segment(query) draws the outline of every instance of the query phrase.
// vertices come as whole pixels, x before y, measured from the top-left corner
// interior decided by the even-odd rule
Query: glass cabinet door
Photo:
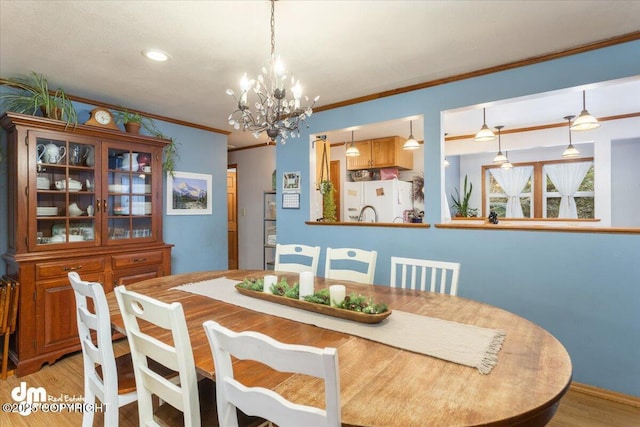
[[[107,150],[108,156],[106,194],[103,209],[107,215],[107,230],[106,234],[108,242],[121,243],[121,239],[140,240],[155,240],[153,215],[154,205],[153,182],[155,170],[152,153],[111,146]]]
[[[29,135],[31,141],[36,140],[30,155],[35,164],[35,172],[32,176],[29,187],[36,190],[30,194],[35,204],[35,216],[30,218],[30,230],[35,230],[35,233],[29,232],[29,245],[41,249],[54,249],[62,244],[87,245],[94,246],[99,244],[98,225],[96,218],[97,203],[96,190],[96,181],[97,177],[95,167],[97,160],[96,146],[93,141],[80,138],[68,139],[68,135],[58,134],[49,134],[37,132]]]

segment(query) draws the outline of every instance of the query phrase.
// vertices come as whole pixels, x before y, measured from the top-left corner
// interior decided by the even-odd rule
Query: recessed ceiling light
[[[142,51],[142,53],[145,57],[154,61],[163,62],[168,60],[170,56],[166,53],[160,50],[156,49],[146,49]]]

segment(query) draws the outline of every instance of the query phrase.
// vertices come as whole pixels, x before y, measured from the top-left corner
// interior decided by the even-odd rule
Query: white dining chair
[[[281,427],[337,427],[341,425],[339,372],[337,351],[334,347],[321,349],[309,346],[286,344],[277,341],[263,334],[251,331],[236,333],[209,319],[203,325],[212,350],[216,373],[216,397],[218,409],[219,425],[227,427],[238,427],[236,408],[247,414],[263,418]],[[231,356],[241,360],[252,360],[260,362],[280,372],[297,373],[316,377],[324,380],[325,398],[325,409],[293,403],[272,390],[257,386],[248,387],[238,381],[234,376]]]
[[[152,394],[183,413],[184,426],[197,427],[201,425],[199,397],[197,380],[192,349],[186,322],[181,304],[176,302],[168,304],[138,293],[127,290],[122,284],[114,289],[124,323],[131,350],[138,395],[139,426],[157,426],[152,403]],[[158,340],[140,330],[138,319],[166,330],[171,339],[170,343]],[[148,358],[178,373],[179,385],[161,376],[148,364]]]
[[[95,404],[96,397],[105,405],[104,426],[117,426],[119,421],[119,408],[137,400],[136,386],[130,353],[115,358],[112,343],[110,315],[108,306],[102,285],[98,283],[83,281],[77,272],[68,272],[68,278],[74,291],[76,305],[78,332],[82,348],[84,372],[84,403],[89,404]],[[83,427],[89,427],[93,426],[94,411],[83,411]],[[95,332],[95,342],[91,335]]]
[[[308,271],[312,272],[316,277],[320,252],[320,246],[310,246],[298,244],[276,244],[274,271],[298,273]]]
[[[375,271],[377,252],[351,248],[327,248],[326,254],[325,273],[325,278],[336,280],[345,280],[369,284],[373,283]]]
[[[398,257],[391,257],[391,271],[390,286],[394,288],[396,287],[443,293],[448,293],[451,295],[457,295],[460,263]]]

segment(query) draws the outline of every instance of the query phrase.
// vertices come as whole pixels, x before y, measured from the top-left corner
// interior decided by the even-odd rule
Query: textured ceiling
[[[34,71],[44,74],[52,85],[62,87],[70,94],[228,131],[227,117],[234,107],[234,100],[224,92],[228,88],[236,89],[243,71],[253,76],[269,61],[269,2],[262,1],[12,1],[0,0],[0,75],[7,77]],[[276,48],[289,70],[299,77],[307,96],[320,95],[320,106],[563,50],[639,30],[640,1],[321,1],[281,0],[276,3]],[[170,61],[163,63],[153,63],[142,56],[140,51],[152,46],[170,53]],[[267,139],[255,140],[250,133],[237,132],[229,135],[229,144],[239,146],[254,144]],[[455,124],[452,133],[473,132],[479,123],[477,110],[470,124]],[[581,100],[578,90],[574,94],[577,111]]]

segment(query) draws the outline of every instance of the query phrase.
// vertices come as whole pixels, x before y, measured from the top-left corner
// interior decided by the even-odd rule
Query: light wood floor
[[[628,405],[597,397],[570,389],[561,401],[558,411],[549,425],[551,427],[621,427],[640,426],[640,406]],[[10,377],[5,381],[0,381],[0,403],[12,402],[11,390],[20,385],[21,380],[26,382],[27,387],[44,387],[48,395],[70,399],[82,397],[83,390],[82,355],[78,353],[63,358],[51,366],[46,366],[38,372],[21,378]],[[30,427],[81,426],[82,414],[65,412],[56,414],[33,413],[25,417],[18,414],[0,414],[0,427]],[[120,410],[120,427],[134,427],[138,425],[137,412],[137,405],[132,404]],[[127,350],[126,340],[120,340],[114,347],[117,355]],[[95,426],[103,426],[102,415],[97,413],[94,422]]]

